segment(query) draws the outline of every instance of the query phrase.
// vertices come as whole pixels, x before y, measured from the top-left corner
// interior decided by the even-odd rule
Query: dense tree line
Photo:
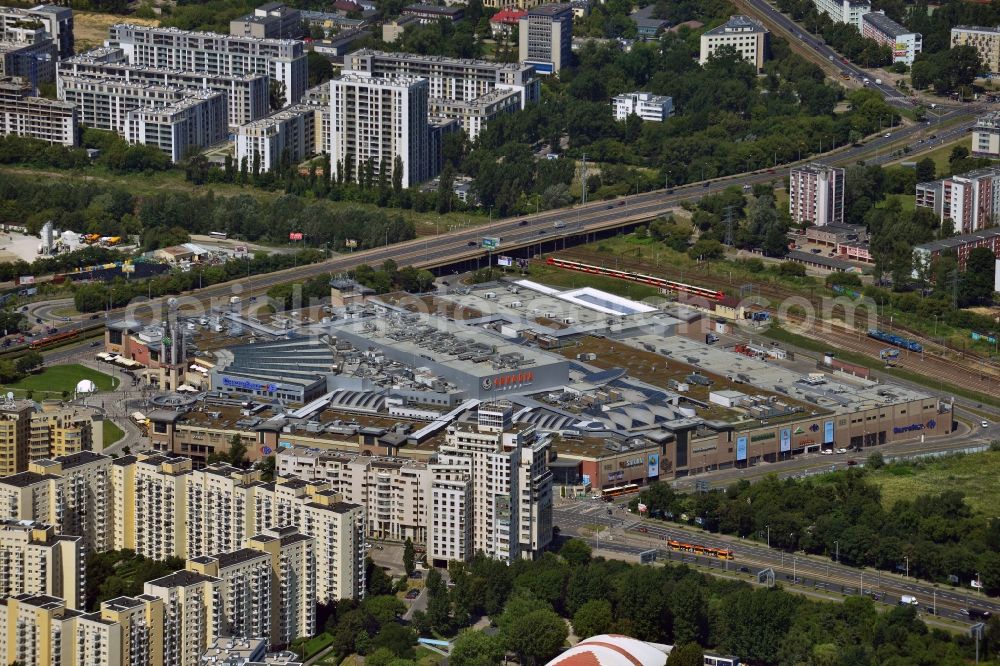
[[[376,211],[334,206],[329,203],[288,194],[264,201],[248,194],[231,197],[218,197],[213,193],[161,192],[142,198],[134,196],[125,189],[88,180],[62,179],[41,180],[33,178],[6,175],[0,181],[0,223],[26,225],[30,233],[35,233],[50,219],[58,229],[127,237],[141,233],[143,249],[150,250],[186,241],[189,235],[221,231],[237,238],[285,243],[290,232],[302,232],[306,245],[343,249],[348,239],[357,241],[357,248],[365,248],[414,238],[415,232],[412,222]]]
[[[429,291],[433,284],[434,276],[430,271],[409,266],[399,269],[395,261],[390,259],[385,261],[380,268],[376,269],[366,264],[362,264],[355,269],[354,276],[359,283],[374,290],[378,295],[395,290],[401,290],[413,293],[419,293]]]
[[[880,488],[866,479],[864,470],[846,470],[814,480],[778,479],[772,476],[753,484],[742,480],[721,491],[691,495],[676,492],[666,483],[657,483],[646,489],[631,504],[646,503],[652,515],[675,521],[698,522],[707,530],[757,539],[770,526],[770,544],[775,547],[833,557],[839,541],[839,556],[841,563],[893,571],[908,558],[910,575],[945,584],[951,574],[966,584],[980,574],[986,592],[1000,595],[1000,519],[973,514],[960,492],[949,490],[899,501],[888,509],[882,507]]]
[[[231,259],[220,265],[203,266],[187,272],[174,271],[166,275],[145,280],[127,280],[119,278],[109,283],[99,282],[73,284],[74,307],[81,312],[95,312],[110,308],[123,307],[135,299],[145,297],[157,297],[175,294],[249,276],[267,273],[324,260],[325,252],[314,249],[306,249],[292,254],[277,254],[257,253],[252,257]]]
[[[676,646],[668,665],[700,665],[704,649],[735,655],[751,666],[797,666],[801,664],[839,666],[910,666],[917,664],[960,666],[973,657],[975,649],[970,638],[928,628],[910,607],[898,606],[881,613],[869,598],[850,597],[841,604],[818,602],[774,588],[755,588],[746,583],[703,575],[685,566],[646,566],[591,557],[590,548],[580,540],[568,540],[557,555],[550,553],[535,561],[518,560],[509,565],[477,555],[469,563],[450,563],[450,589],[436,570],[428,572],[426,585],[429,598],[427,611],[415,611],[410,625],[422,636],[456,636],[448,662],[456,666],[486,666],[498,663],[505,654],[512,654],[523,664],[543,664],[564,649],[569,623],[580,638],[603,633],[617,633]],[[381,596],[392,590],[388,581],[380,581],[380,592],[361,603],[345,601],[321,610],[320,619],[334,638],[333,647],[339,658],[359,651],[380,665],[412,666],[414,633],[397,628],[403,609],[397,598]],[[993,619],[980,645],[983,663],[1000,655],[1000,620]],[[495,633],[464,629],[485,615],[497,629]]]

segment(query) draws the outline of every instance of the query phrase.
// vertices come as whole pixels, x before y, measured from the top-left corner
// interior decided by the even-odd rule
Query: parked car
[[[406,599],[413,600],[418,597],[420,593],[420,589],[411,589],[405,594]]]
[[[836,451],[837,454],[845,454],[847,453],[847,449],[845,448],[838,448]]]

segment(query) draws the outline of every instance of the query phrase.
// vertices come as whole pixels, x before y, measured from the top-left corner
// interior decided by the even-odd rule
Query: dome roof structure
[[[592,637],[582,641],[551,661],[545,666],[665,666],[671,647],[642,641],[627,636],[606,634]]]
[[[75,390],[76,394],[88,394],[97,392],[98,388],[92,380],[84,379],[77,383]]]

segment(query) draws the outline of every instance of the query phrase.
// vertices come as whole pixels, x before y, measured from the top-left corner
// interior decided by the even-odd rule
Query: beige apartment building
[[[85,550],[106,550],[111,547],[108,480],[111,458],[87,451],[80,453],[32,462],[27,471],[0,478],[0,510],[11,519],[37,521],[51,525],[60,534],[82,537]]]
[[[85,561],[81,536],[77,537],[58,534],[52,526],[28,520],[2,519],[0,523],[0,597],[12,597],[20,594],[45,595],[62,598],[69,608],[84,609]]]
[[[316,539],[316,581],[318,598],[323,602],[345,598],[361,598],[364,593],[364,556],[365,512],[363,506],[346,502],[324,482],[309,483],[296,479],[280,479],[274,484],[260,482],[259,472],[243,470],[226,465],[213,465],[201,470],[193,470],[190,458],[160,454],[149,456],[126,456],[115,459],[111,474],[113,548],[129,548],[147,557],[161,560],[171,557],[193,558],[240,549],[251,535],[264,533],[279,526],[294,526],[304,534]]]
[[[189,559],[187,570],[219,579],[222,604],[221,635],[240,637],[266,637],[270,646],[287,645],[297,638],[315,635],[316,577],[315,540],[292,527],[270,530],[247,540],[247,546],[231,552]]]
[[[36,411],[34,402],[26,400],[2,401],[0,405],[0,476],[5,476],[28,470],[29,462],[73,454],[91,449],[95,432],[100,437],[103,432],[103,421],[95,421],[91,413],[75,408],[64,408],[45,405],[41,411]]]
[[[63,598],[47,595],[20,594],[0,600],[0,664],[43,664],[57,666],[136,666],[142,664],[164,664],[159,632],[163,622],[162,601],[142,595],[137,599],[122,597],[104,602],[99,612],[87,613],[68,608]]]
[[[971,46],[977,50],[985,70],[994,73],[1000,72],[1000,27],[968,26],[957,26],[951,29],[951,47],[962,46]]]
[[[221,635],[223,613],[222,582],[219,578],[188,570],[181,570],[144,584],[144,595],[162,600],[163,610],[162,639],[162,662],[156,662],[176,666],[198,666],[201,655],[216,635]]]

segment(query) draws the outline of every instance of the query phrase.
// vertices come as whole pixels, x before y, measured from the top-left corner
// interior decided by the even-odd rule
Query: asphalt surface
[[[916,597],[920,613],[956,621],[974,623],[962,610],[968,608],[1000,612],[1000,604],[968,588],[941,587],[902,575],[846,566],[819,556],[785,552],[768,547],[766,543],[725,536],[651,519],[640,519],[624,510],[623,506],[587,499],[567,501],[553,509],[553,523],[558,525],[562,534],[578,536],[600,549],[635,555],[652,550],[658,551],[657,559],[706,565],[750,578],[769,568],[774,571],[774,582],[823,593],[853,595],[866,594],[885,604],[897,604],[904,594]],[[665,542],[669,539],[733,551],[735,559],[727,561],[670,550]],[[598,524],[601,528],[597,535],[591,534]]]

